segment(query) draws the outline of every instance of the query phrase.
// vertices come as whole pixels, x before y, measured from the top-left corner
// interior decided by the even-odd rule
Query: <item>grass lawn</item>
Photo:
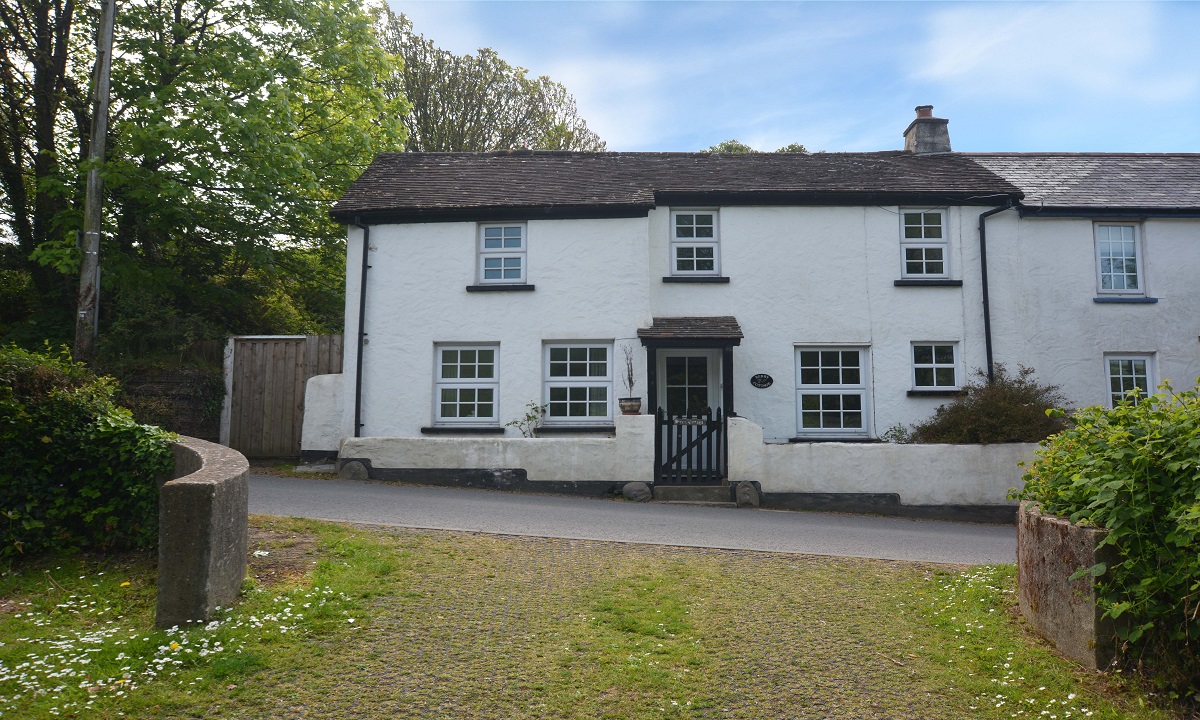
[[[0,577],[0,718],[649,718],[1166,718],[1135,688],[1064,662],[1025,630],[1013,613],[1015,572],[1012,566],[958,568],[911,563],[361,527],[260,517],[253,519],[252,576],[242,600],[210,626],[162,632],[153,629],[154,565],[149,556],[63,557],[4,569]]]

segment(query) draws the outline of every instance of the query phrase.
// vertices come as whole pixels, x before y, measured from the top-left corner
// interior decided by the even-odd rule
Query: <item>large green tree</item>
[[[304,292],[295,282],[308,277],[318,286],[340,268],[339,248],[344,232],[327,218],[328,207],[378,151],[403,147],[405,102],[383,88],[396,84],[400,60],[379,47],[372,17],[357,0],[131,0],[119,6],[115,38],[110,135],[105,166],[106,208],[102,321],[115,337],[147,337],[147,323],[176,341],[220,333],[336,330],[340,302],[329,303],[333,292]],[[96,8],[61,0],[2,0],[0,48],[0,127],[5,145],[0,180],[3,219],[13,241],[4,246],[2,271],[29,280],[21,286],[70,321],[71,293],[55,289],[51,267],[72,285],[77,259],[73,231],[78,228],[90,117],[88,98]],[[11,336],[21,334],[16,321],[1,315]],[[43,327],[28,332],[47,336]]]
[[[476,54],[459,56],[434,46],[433,42],[414,32],[410,21],[403,14],[394,14],[385,7],[380,10],[380,41],[384,49],[403,58],[403,73],[387,86],[390,96],[407,98],[413,108],[404,120],[408,133],[407,149],[414,151],[486,151],[521,148],[559,150],[602,151],[606,145],[578,114],[574,99],[566,89],[546,76],[530,78],[526,69],[509,65],[491,48],[480,49]]]

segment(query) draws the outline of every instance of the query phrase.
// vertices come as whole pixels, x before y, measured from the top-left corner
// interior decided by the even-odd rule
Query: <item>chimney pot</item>
[[[932,111],[933,107],[932,105],[920,105],[915,108],[917,118],[929,118],[933,117]]]

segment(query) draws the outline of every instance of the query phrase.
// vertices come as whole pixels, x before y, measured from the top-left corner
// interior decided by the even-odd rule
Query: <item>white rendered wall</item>
[[[1178,389],[1192,388],[1200,372],[1200,220],[1147,220],[1141,223],[1145,293],[1159,302],[1151,304],[1114,304],[1093,302],[1098,295],[1093,222],[1089,219],[1019,219],[1013,210],[988,219],[988,245],[995,359],[1014,369],[1018,363],[1035,368],[1039,381],[1060,385],[1071,406],[1108,405],[1105,353],[1155,353],[1155,379],[1169,378]]]
[[[720,209],[721,269],[729,284],[673,284],[660,281],[669,271],[670,208],[655,209],[650,215],[652,315],[735,315],[746,337],[734,351],[735,412],[762,425],[767,440],[777,442],[796,436],[795,344],[849,344],[867,347],[872,381],[869,391],[870,427],[872,437],[899,423],[911,423],[928,417],[949,398],[908,398],[911,387],[911,343],[915,341],[959,342],[961,370],[983,366],[982,317],[974,209],[944,208],[951,279],[965,280],[964,287],[896,287],[894,282],[901,278],[900,220],[898,207],[725,207]],[[771,388],[755,389],[748,380],[760,372],[775,378]]]
[[[655,316],[734,315],[746,337],[734,351],[735,411],[762,426],[767,443],[796,436],[795,345],[852,344],[868,347],[870,428],[873,437],[893,426],[924,420],[950,398],[910,397],[912,342],[958,342],[961,380],[985,365],[978,231],[979,207],[944,207],[951,279],[963,280],[963,287],[895,287],[901,273],[899,208],[894,207],[724,207],[719,210],[722,272],[729,284],[663,284],[669,272],[670,207],[653,210],[647,218],[528,221],[528,279],[536,291],[468,293],[464,287],[475,283],[476,223],[441,223],[372,226],[363,387],[363,436],[417,437],[433,420],[433,348],[436,343],[499,343],[499,423],[522,416],[526,402],[542,400],[542,348],[545,341],[613,341],[614,398],[626,394],[618,381],[624,343],[636,345],[637,396],[647,397],[643,351],[635,333]],[[1146,287],[1158,304],[1096,304],[1095,251],[1091,220],[1020,219],[1011,209],[988,219],[989,265],[995,359],[1013,368],[1018,364],[1034,367],[1040,380],[1061,385],[1072,406],[1106,402],[1104,353],[1155,352],[1155,376],[1189,387],[1200,372],[1200,284],[1193,275],[1200,264],[1200,220],[1148,220],[1142,224]],[[343,435],[352,435],[361,230],[349,228]],[[768,390],[751,387],[749,377],[769,373],[775,382]]]
[[[536,286],[533,292],[467,292],[465,288],[476,283],[477,223],[441,223],[372,226],[368,283],[362,396],[362,436],[419,437],[422,427],[433,425],[434,346],[440,343],[498,343],[498,414],[500,425],[524,415],[527,402],[543,402],[542,344],[547,341],[601,341],[614,343],[612,373],[623,369],[622,345],[633,342],[639,349],[634,355],[639,386],[634,394],[645,394],[644,352],[636,338],[636,328],[649,325],[645,218],[594,220],[534,220],[527,223],[527,282]],[[349,236],[345,358],[346,394],[344,433],[353,436],[354,382],[361,231],[352,228]],[[614,377],[613,397],[624,394],[618,376]]]
[[[460,469],[525,469],[530,481],[577,481],[652,482],[654,421],[651,416],[616,416],[616,436],[526,438],[522,437],[374,437],[346,438],[339,452],[340,458],[369,459],[373,468]]]

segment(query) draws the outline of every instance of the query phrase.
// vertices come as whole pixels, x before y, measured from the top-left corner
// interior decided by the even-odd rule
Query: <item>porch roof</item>
[[[637,334],[646,344],[657,343],[661,344],[670,341],[708,341],[718,345],[738,345],[744,336],[735,316],[708,316],[706,317],[654,317],[650,328],[638,328]]]

